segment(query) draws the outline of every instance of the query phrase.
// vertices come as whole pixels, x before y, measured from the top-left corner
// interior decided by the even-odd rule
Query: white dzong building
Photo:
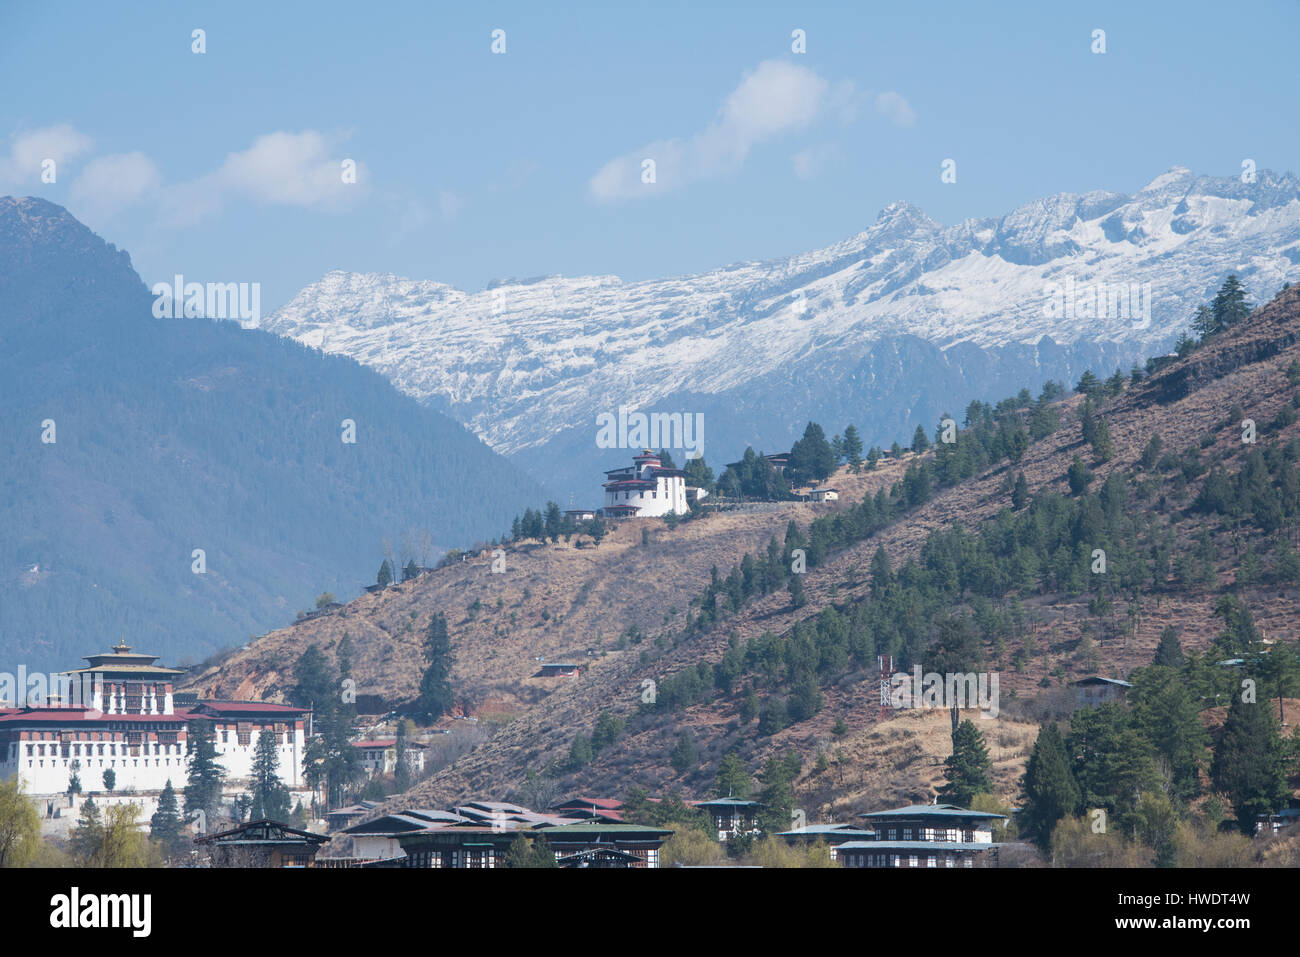
[[[683,515],[689,512],[685,474],[681,469],[663,467],[661,457],[648,449],[633,458],[633,465],[606,472],[604,512],[609,517],[657,517],[672,513]]]
[[[213,725],[218,760],[226,770],[226,790],[246,790],[258,741],[264,735],[271,735],[278,746],[280,779],[291,789],[303,787],[306,709],[258,702],[211,700],[186,708],[175,707],[173,680],[184,671],[156,665],[157,656],[134,652],[123,642],[107,653],[86,656],[87,667],[66,672],[75,700],[50,699],[32,704],[15,701],[16,707],[0,707],[0,779],[17,776],[30,796],[66,794],[75,773],[84,794],[107,792],[103,772],[112,771],[114,794],[158,794],[169,780],[178,792],[185,787],[190,756],[189,737],[195,721],[202,718]]]

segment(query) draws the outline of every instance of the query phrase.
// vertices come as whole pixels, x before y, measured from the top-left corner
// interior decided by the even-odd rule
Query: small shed
[[[1072,683],[1076,691],[1076,704],[1080,707],[1096,707],[1107,703],[1123,701],[1127,690],[1132,687],[1130,683],[1117,679],[1091,676]]]

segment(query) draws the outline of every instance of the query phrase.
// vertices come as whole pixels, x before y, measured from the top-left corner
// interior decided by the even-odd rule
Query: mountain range
[[[498,280],[470,293],[437,281],[333,271],[260,321],[261,328],[375,368],[406,393],[454,417],[542,481],[584,506],[599,505],[600,472],[621,463],[596,445],[596,416],[626,408],[705,415],[704,453],[711,463],[737,458],[747,445],[774,452],[817,413],[829,435],[853,421],[868,444],[888,442],[976,399],[990,400],[1053,378],[1072,381],[1087,367],[1107,373],[1168,349],[1228,273],[1238,273],[1257,302],[1267,300],[1286,280],[1300,277],[1300,178],[1261,170],[1253,182],[1201,176],[1176,166],[1133,195],[1107,191],[1058,194],[1029,203],[1005,215],[944,227],[908,203],[893,203],[866,230],[842,242],[788,259],[740,263],[696,275],[628,283],[611,276]]]
[[[345,600],[376,579],[387,537],[402,562],[432,563],[445,547],[501,535],[515,513],[544,494],[536,484],[454,421],[398,392],[383,377],[345,357],[329,356],[267,333],[202,318],[154,318],[154,299],[123,252],[94,234],[62,208],[39,198],[0,198],[0,561],[0,670],[63,668],[122,639],[171,663],[198,659],[291,620],[325,591]],[[355,442],[346,442],[346,419],[355,425]]]

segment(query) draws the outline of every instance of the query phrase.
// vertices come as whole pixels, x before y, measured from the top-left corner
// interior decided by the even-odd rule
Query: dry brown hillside
[[[379,594],[363,596],[336,613],[272,633],[191,681],[206,694],[277,698],[283,694],[293,660],[311,641],[331,650],[346,630],[353,640],[359,688],[397,699],[412,697],[419,679],[419,638],[432,612],[446,612],[457,657],[452,681],[468,710],[496,722],[493,738],[391,803],[438,807],[471,797],[507,797],[528,772],[562,765],[575,732],[589,732],[602,710],[629,718],[629,732],[577,774],[555,771],[565,793],[623,794],[631,785],[704,797],[723,753],[738,747],[755,768],[771,753],[794,747],[805,759],[797,797],[811,821],[896,800],[926,800],[932,795],[947,751],[947,714],[904,713],[881,725],[875,677],[854,673],[823,689],[825,704],[815,716],[766,739],[738,723],[732,699],[690,707],[682,714],[637,716],[644,680],[658,681],[686,666],[719,660],[732,634],[742,641],[768,630],[780,633],[832,603],[840,607],[869,599],[868,568],[877,545],[884,546],[896,568],[916,553],[928,533],[958,521],[974,527],[1008,505],[1006,463],[935,496],[876,536],[839,552],[804,576],[807,605],[795,611],[784,591],[755,601],[712,632],[674,645],[655,638],[681,627],[689,602],[708,581],[711,565],[724,574],[746,551],[757,552],[793,518],[801,527],[825,510],[844,507],[899,479],[908,457],[858,477],[841,472],[832,481],[845,495],[840,504],[785,504],[766,512],[717,515],[669,529],[661,520],[627,520],[598,548],[532,544],[508,548],[506,574],[491,574],[486,553]],[[1132,470],[1153,434],[1174,454],[1195,444],[1206,454],[1241,451],[1239,412],[1259,423],[1261,441],[1272,438],[1267,427],[1298,391],[1284,372],[1300,355],[1300,288],[1293,288],[1218,339],[1102,404],[1114,443],[1114,460],[1094,468],[1099,481],[1113,470]],[[1217,633],[1214,588],[1191,588],[1144,600],[1133,633],[1100,646],[1101,673],[1121,677],[1149,662],[1159,634],[1168,623],[1179,626],[1184,649],[1204,649]],[[1088,599],[1035,593],[1024,596],[1038,653],[1021,673],[999,660],[1004,701],[1027,704],[1050,672],[1063,667],[1067,680],[1087,671],[1077,652]],[[1060,429],[1031,446],[1014,471],[1023,471],[1032,490],[1065,490],[1068,464],[1084,447],[1072,399],[1065,400]],[[1036,728],[1005,703],[1002,717],[983,726],[995,762],[998,796],[1010,800]],[[1257,585],[1242,591],[1267,636],[1294,640],[1299,588]],[[1214,525],[1220,587],[1231,585],[1236,556],[1256,533]],[[590,649],[603,652],[579,678],[536,679],[537,659],[580,658]],[[700,747],[699,765],[678,774],[667,761],[680,730],[690,727]],[[1180,543],[1210,524],[1170,511]],[[619,641],[631,625],[648,637],[638,644]],[[814,769],[819,750],[828,756],[827,770]],[[847,734],[832,734],[837,717],[844,717]],[[650,529],[650,545],[641,545],[642,527]]]

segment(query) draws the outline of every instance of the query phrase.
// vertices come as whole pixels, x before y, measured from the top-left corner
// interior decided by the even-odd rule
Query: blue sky
[[[838,4],[653,4],[615,11],[602,4],[485,4],[450,10],[427,4],[140,4],[7,5],[0,22],[0,194],[39,195],[65,205],[104,237],[129,251],[142,278],[261,282],[264,313],[331,269],[391,272],[477,290],[492,278],[616,273],[627,280],[703,271],[740,260],[786,256],[836,242],[866,228],[892,200],[913,202],[941,223],[1002,213],[1043,194],[1101,188],[1132,192],[1174,164],[1212,175],[1238,175],[1245,157],[1276,171],[1300,168],[1294,47],[1300,8],[1295,2],[1223,4]],[[640,183],[640,160],[656,157],[656,183]],[[56,158],[56,183],[41,182],[41,159]],[[342,183],[342,160],[358,163],[357,183]],[[957,182],[940,182],[941,163],[957,162]],[[192,30],[205,30],[206,53],[192,53]],[[794,29],[806,31],[806,53],[791,52]],[[1091,52],[1095,29],[1105,30],[1106,53]],[[495,29],[505,30],[505,54],[491,52]]]

